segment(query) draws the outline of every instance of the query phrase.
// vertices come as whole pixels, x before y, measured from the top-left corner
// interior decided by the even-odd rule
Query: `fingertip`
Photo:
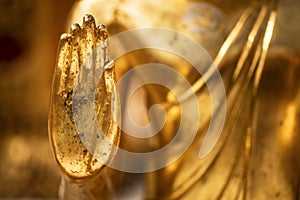
[[[94,17],[92,15],[88,14],[86,14],[83,18],[83,28],[87,30],[87,31],[94,32],[96,30],[96,26]]]

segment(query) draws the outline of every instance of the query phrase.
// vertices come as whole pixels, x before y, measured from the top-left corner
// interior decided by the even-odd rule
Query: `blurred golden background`
[[[0,133],[1,137],[0,142],[0,197],[9,197],[13,198],[26,197],[52,198],[57,196],[60,178],[58,169],[53,158],[49,143],[47,129],[47,119],[50,90],[55,62],[58,41],[60,36],[65,30],[65,26],[67,15],[74,0],[66,0],[62,1],[56,0],[0,0]]]

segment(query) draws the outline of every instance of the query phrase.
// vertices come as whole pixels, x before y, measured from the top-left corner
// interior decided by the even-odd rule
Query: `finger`
[[[68,73],[66,73],[70,65],[70,58],[71,46],[71,42],[72,38],[70,34],[63,34],[60,39],[58,47],[58,52],[56,66],[54,74],[53,87],[53,95],[63,94],[61,93],[65,90],[66,75]]]

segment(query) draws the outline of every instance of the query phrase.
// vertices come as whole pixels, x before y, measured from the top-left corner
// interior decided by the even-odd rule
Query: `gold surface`
[[[0,198],[41,197],[57,197],[59,182],[59,171],[63,170],[66,180],[61,186],[61,195],[70,198],[92,197],[106,189],[116,174],[100,165],[74,165],[80,173],[65,170],[67,161],[59,157],[60,169],[56,168],[52,157],[46,129],[48,104],[52,72],[55,60],[55,49],[63,26],[68,28],[75,22],[80,22],[86,13],[93,14],[98,22],[106,25],[111,35],[122,31],[141,26],[155,26],[171,28],[183,32],[202,44],[223,70],[222,75],[232,100],[236,98],[240,87],[246,79],[241,79],[234,90],[229,83],[244,74],[244,61],[249,68],[249,60],[254,61],[255,54],[261,56],[263,48],[257,48],[257,43],[251,43],[253,38],[262,38],[264,31],[252,32],[252,37],[246,38],[252,30],[257,30],[253,25],[257,19],[263,19],[261,27],[269,27],[275,31],[270,44],[268,33],[265,38],[265,44],[270,45],[270,49],[266,51],[264,66],[257,73],[256,97],[253,99],[253,79],[249,82],[250,86],[245,95],[236,117],[232,117],[229,110],[228,115],[236,124],[228,132],[222,146],[215,150],[222,150],[203,160],[198,160],[198,151],[204,136],[199,134],[198,139],[179,162],[153,174],[147,174],[146,196],[150,199],[198,199],[299,199],[299,143],[299,112],[300,92],[299,77],[300,41],[298,37],[300,29],[299,0],[279,1],[276,24],[268,11],[257,11],[248,26],[244,26],[246,21],[238,23],[240,17],[254,1],[214,0],[205,2],[221,11],[223,17],[219,18],[208,10],[200,13],[194,6],[204,1],[191,1],[181,0],[175,1],[91,0],[77,1],[70,13],[68,25],[64,25],[72,1],[14,1],[1,1],[0,38],[2,42],[8,36],[14,40],[21,51],[10,51],[4,42],[5,52],[0,55],[0,117],[1,133]],[[177,70],[186,65],[186,70],[179,71],[193,84],[199,77],[185,61],[166,52],[151,51],[135,52],[115,62],[117,78],[121,77],[129,68],[146,62],[159,60]],[[146,152],[154,148],[158,148],[168,142],[177,126],[178,107],[174,106],[168,110],[168,120],[162,134],[152,140],[139,140],[122,135],[121,145],[126,149],[138,152]],[[132,105],[144,106],[146,111],[150,104],[173,100],[166,89],[149,86],[136,96],[148,102],[137,100]],[[204,105],[210,106],[205,86],[200,92],[198,100]],[[137,117],[143,125],[149,119],[146,112],[136,109]],[[230,47],[228,38],[234,39],[234,35],[239,33],[239,28],[243,28],[239,39]],[[202,109],[203,120],[209,121],[210,110]],[[186,13],[196,16],[186,23],[182,21]],[[127,176],[130,184],[136,181],[136,175]],[[251,47],[257,50],[248,52],[246,43]],[[99,187],[89,194],[85,193],[95,186]],[[79,155],[74,151],[69,154],[74,158]],[[200,131],[205,133],[205,122]],[[58,155],[68,150],[61,148]],[[128,184],[123,184],[123,190],[127,190]],[[134,187],[129,193],[137,193]],[[247,55],[253,59],[243,59]],[[90,181],[95,174],[100,174]],[[231,101],[233,107],[236,101]],[[74,180],[80,181],[74,185]]]
[[[59,45],[56,68],[54,75],[52,94],[50,103],[49,122],[49,133],[51,142],[54,150],[54,154],[66,180],[61,191],[61,197],[68,199],[83,199],[87,198],[92,199],[107,199],[111,195],[112,189],[110,184],[111,180],[110,173],[99,160],[93,156],[97,152],[90,152],[81,141],[78,130],[76,127],[73,116],[75,112],[72,107],[74,100],[75,84],[79,84],[83,85],[88,84],[87,79],[96,79],[96,71],[103,70],[103,73],[97,86],[94,100],[98,121],[106,137],[110,139],[110,146],[114,145],[119,146],[120,130],[112,117],[119,112],[112,106],[116,104],[117,98],[113,99],[113,92],[115,91],[116,83],[113,63],[108,63],[107,47],[104,45],[108,35],[104,26],[96,27],[94,18],[89,14],[84,17],[82,28],[78,24],[74,24],[71,29],[71,33],[62,35]],[[101,147],[95,139],[92,144],[98,147],[94,150],[100,151],[102,157],[106,158],[102,163],[108,162],[108,158],[113,156],[112,148]],[[85,64],[90,58],[92,65]],[[96,51],[96,48],[102,48],[103,52]],[[83,74],[83,70],[87,70],[89,75]],[[78,103],[84,105],[86,100]]]
[[[112,34],[119,33],[117,27],[123,27],[123,30],[139,27],[148,26],[168,27],[190,35],[207,49],[211,55],[215,55],[215,62],[222,71],[222,76],[225,82],[227,96],[227,117],[225,126],[221,137],[213,151],[203,159],[198,160],[198,150],[203,140],[203,133],[205,133],[211,112],[208,108],[201,111],[202,120],[197,138],[189,150],[178,160],[174,164],[156,172],[148,174],[148,179],[146,199],[268,199],[272,198],[283,199],[298,199],[297,177],[290,182],[291,175],[286,175],[290,170],[290,166],[282,161],[283,157],[288,157],[288,162],[292,162],[291,151],[283,155],[276,154],[279,147],[273,131],[278,131],[278,124],[269,112],[277,116],[282,111],[276,104],[286,98],[286,94],[280,92],[285,83],[277,87],[278,95],[276,99],[266,98],[267,88],[275,77],[280,77],[281,82],[289,76],[279,72],[289,70],[284,66],[289,66],[295,74],[299,74],[298,53],[294,54],[289,58],[284,55],[290,51],[282,47],[289,40],[283,36],[282,24],[277,25],[276,21],[282,22],[285,6],[276,1],[252,2],[226,2],[210,1],[210,3],[219,7],[225,16],[222,22],[228,27],[218,26],[211,32],[208,31],[200,35],[196,35],[180,23],[183,16],[184,10],[188,8],[189,3],[197,3],[202,1],[176,1],[166,4],[160,4],[160,1],[146,2],[146,4],[133,3],[135,10],[130,9],[130,1],[103,2],[104,8],[96,7],[97,3],[90,1],[83,1],[76,5],[71,16],[71,22],[87,10],[105,23]],[[163,129],[157,137],[151,140],[151,148],[156,149],[162,147],[170,141],[175,133],[180,114],[174,106],[170,108],[166,106],[168,118]],[[180,69],[188,69],[188,65],[180,68],[174,63],[168,64],[185,75],[188,79],[199,92],[198,101],[206,108],[210,106],[208,93],[199,77],[193,77],[193,71],[186,72]],[[290,134],[279,140],[288,141],[292,134],[296,139],[299,132],[294,123],[298,119],[299,107],[299,101],[287,107],[287,114],[290,119],[283,124],[288,124]],[[166,101],[173,100],[164,89],[150,86],[146,88],[148,106],[158,102],[166,105]],[[132,55],[130,67],[151,60],[148,53]],[[293,81],[289,90],[290,94],[296,94],[300,85]],[[209,18],[193,22],[195,26],[202,27],[213,22],[207,23]],[[149,54],[161,61],[166,61],[161,54],[152,52]],[[298,45],[294,44],[291,52],[298,52]],[[156,17],[143,19],[150,13]],[[116,15],[109,15],[114,9],[118,11]],[[269,144],[265,147],[259,146],[264,141]],[[237,12],[232,12],[229,6],[234,6]],[[297,166],[291,174],[298,174]],[[178,7],[178,12],[174,12],[172,6]],[[153,4],[162,5],[154,10]],[[100,13],[109,12],[104,18]],[[272,126],[271,130],[267,129],[266,124]],[[259,106],[263,100],[267,105]],[[298,141],[290,145],[299,146]],[[292,26],[296,26],[295,19]],[[273,72],[277,75],[272,78]],[[209,38],[206,34],[211,33]],[[280,150],[281,154],[285,150]]]

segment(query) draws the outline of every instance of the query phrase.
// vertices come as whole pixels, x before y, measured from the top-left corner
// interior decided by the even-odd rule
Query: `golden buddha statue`
[[[55,156],[63,175],[60,196],[67,199],[110,199],[119,195],[118,191],[125,187],[126,179],[134,179],[138,181],[140,176],[146,177],[140,187],[128,188],[128,193],[139,193],[135,198],[154,199],[297,199],[299,195],[299,160],[295,153],[299,148],[298,124],[299,118],[299,82],[297,78],[300,72],[298,49],[300,45],[294,45],[287,48],[282,44],[287,43],[279,33],[281,27],[277,28],[277,22],[284,13],[280,12],[280,4],[276,0],[251,2],[185,1],[180,0],[172,1],[100,1],[89,0],[76,2],[70,16],[70,23],[79,22],[84,15],[83,25],[69,25],[71,32],[61,37],[54,79],[50,111],[49,132]],[[149,84],[136,91],[136,97],[121,110],[121,123],[113,119],[113,115],[118,115],[117,98],[113,97],[117,83],[129,71],[148,63],[159,63],[167,65],[180,74],[192,86],[185,88],[179,78],[170,88]],[[137,44],[152,47],[169,39],[157,40],[156,35],[146,34],[131,40],[110,40],[118,46],[109,49],[110,38],[129,30],[146,27],[171,29],[180,33],[175,37],[173,47],[178,43],[184,45],[189,43],[180,43],[180,34],[185,34],[204,47],[208,54],[197,54],[199,60],[207,60],[205,70],[200,74],[185,56],[196,54],[188,48],[184,55],[177,55],[158,49],[136,49],[119,57],[110,59],[118,49],[126,49]],[[84,138],[78,130],[73,107],[76,95],[75,91],[78,84],[94,84],[95,94],[92,98],[93,109],[87,108],[87,116],[94,110],[97,117],[80,119],[95,132],[94,119],[103,130],[102,138],[108,138],[108,143],[117,147],[116,152],[102,144],[95,138],[90,141],[94,146],[92,150],[85,145]],[[139,154],[157,151],[172,142],[181,126],[182,119],[187,119],[183,125],[183,134],[169,151],[164,152],[157,160],[153,159],[146,160],[146,169],[141,176],[132,175],[135,171],[121,171],[122,165],[144,165],[138,162],[132,163],[126,159],[118,162],[118,156],[123,149]],[[133,117],[143,125],[151,123],[152,130],[159,130],[157,134],[150,137],[133,137],[130,132],[124,130],[121,124],[127,124],[130,110]],[[122,97],[141,81],[146,80],[151,74],[136,71],[128,81],[120,85],[121,104],[132,97]],[[220,71],[226,95],[213,96],[209,85],[218,82],[215,74]],[[180,150],[190,139],[194,124],[198,128],[195,137],[180,157],[173,159],[172,153]],[[159,125],[163,119],[159,111],[148,114],[147,110],[155,104],[160,104],[164,109],[166,118],[162,127]],[[159,163],[160,159],[173,160],[161,168],[151,168]],[[199,113],[192,102],[193,95],[199,107],[200,122],[192,113]],[[99,65],[103,74],[99,81],[96,71]],[[156,77],[170,78],[160,71]],[[224,126],[219,135],[214,127]],[[98,23],[104,24],[107,29],[102,26],[97,27],[92,14]],[[226,103],[226,115],[221,109]],[[215,59],[206,58],[202,55],[209,55]],[[209,134],[212,126],[213,133]]]

